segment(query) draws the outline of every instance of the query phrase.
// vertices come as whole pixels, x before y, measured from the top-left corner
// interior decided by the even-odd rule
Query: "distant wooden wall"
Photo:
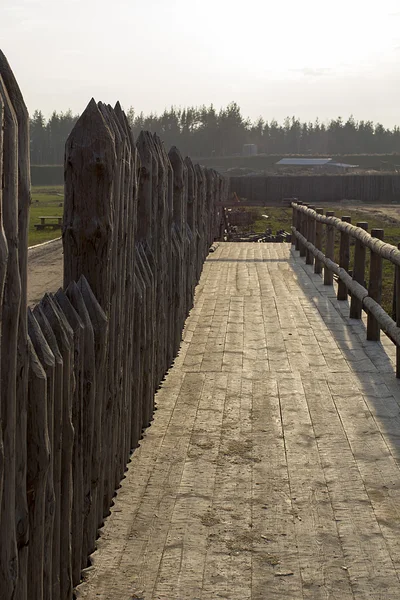
[[[280,204],[283,198],[296,197],[302,202],[315,203],[327,202],[334,203],[345,199],[361,201],[367,203],[390,203],[395,201],[400,202],[400,175],[311,175],[281,176],[230,177],[230,196],[234,191],[241,198],[245,198],[249,203],[255,206],[272,205]]]
[[[0,263],[0,600],[70,600],[95,547],[97,532],[110,510],[113,495],[123,476],[128,461],[154,411],[154,395],[178,351],[186,317],[193,304],[194,291],[211,243],[221,234],[222,210],[219,205],[227,198],[228,182],[218,173],[193,164],[173,147],[168,154],[158,137],[143,131],[136,143],[119,103],[115,108],[91,101],[67,140],[65,170],[64,241],[64,286],[55,293],[47,293],[35,308],[27,308],[27,238],[30,197],[29,144],[29,117],[20,91],[6,59],[0,51],[0,182]]]

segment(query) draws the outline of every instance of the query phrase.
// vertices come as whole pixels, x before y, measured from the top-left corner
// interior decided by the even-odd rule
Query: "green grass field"
[[[32,197],[32,203],[30,209],[29,234],[28,241],[30,246],[54,239],[61,236],[61,229],[53,230],[49,228],[38,231],[34,225],[40,223],[39,218],[42,216],[62,216],[63,212],[63,203],[64,195],[63,186],[33,186],[31,191]]]
[[[335,211],[335,216],[340,217],[345,216],[351,216],[352,220],[352,224],[363,221],[367,222],[369,231],[373,228],[380,228],[384,229],[384,241],[396,246],[400,240],[400,221],[393,218],[382,215],[373,215],[369,212],[364,211],[360,208],[356,210],[341,206],[324,206],[324,212],[330,210]],[[258,233],[264,232],[267,227],[270,227],[275,234],[279,228],[291,232],[292,212],[290,208],[271,207],[250,208],[249,210],[254,211],[255,221],[251,228]],[[382,306],[390,315],[392,311],[392,306],[394,279],[394,266],[389,261],[383,260],[383,279]],[[340,234],[336,230],[335,245],[335,261],[339,263],[339,248]],[[366,280],[367,286],[369,279],[369,261],[370,253],[367,249],[366,268]],[[353,269],[354,245],[351,248],[350,269]],[[262,214],[268,215],[268,219],[262,218]]]

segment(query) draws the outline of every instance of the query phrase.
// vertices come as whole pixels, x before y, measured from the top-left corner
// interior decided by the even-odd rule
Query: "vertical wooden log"
[[[334,260],[334,242],[335,230],[334,226],[330,224],[326,226],[326,249],[325,254],[328,259]],[[324,267],[324,285],[333,285],[333,272],[328,269],[329,268]],[[333,211],[327,211],[326,214],[327,217],[331,217],[335,215]]]
[[[0,378],[1,376],[1,356],[2,352],[1,343],[2,319],[2,312],[4,288],[7,268],[8,252],[7,242],[3,226],[2,206],[3,202],[3,194],[2,185],[0,185]],[[4,457],[3,439],[2,410],[2,395],[0,392],[0,522],[1,520],[1,506],[3,494]],[[0,94],[0,181],[3,181],[3,140],[4,118],[4,110],[2,98]],[[1,559],[1,552],[0,554],[0,561]]]
[[[197,184],[195,172],[192,161],[189,157],[184,158],[187,171],[187,233],[189,241],[188,255],[186,263],[187,267],[187,278],[188,282],[187,289],[187,312],[191,309],[193,305],[195,282],[196,242],[196,192]]]
[[[135,245],[135,240],[137,220],[138,182],[137,175],[139,167],[139,160],[135,142],[132,131],[125,116],[126,124],[129,134],[131,150],[130,167],[131,172],[130,195],[130,219],[129,248],[128,266],[127,273],[127,289],[129,312],[128,316],[129,324],[128,333],[129,335],[127,357],[128,392],[127,437],[126,441],[127,447],[127,457],[132,451],[132,414],[136,400],[137,391],[134,386],[134,379],[133,364],[135,360],[134,349],[136,332],[134,328],[134,314],[135,300],[134,277]]]
[[[74,439],[72,465],[73,477],[72,528],[71,532],[72,552],[72,570],[73,586],[79,585],[82,562],[84,507],[83,457],[85,432],[83,422],[83,389],[84,381],[83,377],[84,361],[84,325],[64,293],[60,288],[52,299],[58,309],[65,317],[73,332],[74,362],[73,360],[74,382],[72,412],[72,420],[74,431]]]
[[[143,399],[141,410],[142,421],[139,426],[140,430],[149,424],[152,415],[155,386],[155,377],[157,357],[155,343],[156,329],[155,331],[156,317],[155,289],[156,263],[152,249],[156,241],[152,239],[154,233],[153,226],[156,218],[155,211],[158,200],[158,165],[154,155],[151,137],[148,132],[141,132],[137,145],[141,166],[138,199],[138,223],[136,253],[136,260],[137,266],[136,275],[143,283],[143,301],[142,310],[146,315],[144,334],[145,338],[141,340],[144,375],[142,391]],[[157,200],[153,200],[153,194],[157,194]]]
[[[48,433],[47,410],[47,381],[45,372],[34,350],[33,345],[29,343],[30,361],[28,393],[27,446],[28,453],[27,476],[27,493],[29,516],[29,541],[27,586],[29,597],[43,599],[43,591],[45,512],[45,500],[47,477],[50,460],[50,453]]]
[[[396,265],[395,270],[395,282],[396,304],[396,323],[397,327],[400,327],[400,267]],[[400,378],[400,346],[396,345],[396,378]],[[400,244],[399,242],[398,247],[400,251]]]
[[[362,242],[356,239],[355,246],[354,260],[353,279],[365,287],[365,269],[366,249]],[[362,303],[353,295],[351,296],[350,313],[350,318],[357,319],[361,319],[362,313]],[[368,229],[368,223],[364,222],[358,222],[356,226],[366,230]]]
[[[84,274],[100,305],[110,319],[109,331],[115,334],[114,326],[115,312],[111,316],[111,303],[112,291],[115,295],[115,239],[119,213],[115,211],[114,190],[117,162],[114,132],[110,128],[106,107],[102,106],[101,111],[93,99],[76,124],[67,141],[66,148],[64,217],[63,234],[64,258],[64,287]],[[104,372],[104,388],[107,393],[106,410],[103,416],[107,429],[103,429],[102,461],[104,476],[104,514],[107,514],[113,491],[110,473],[111,469],[113,416],[112,409],[113,380],[114,370],[107,367]],[[114,343],[109,341],[108,336],[104,344],[110,353]],[[111,360],[109,354],[107,360]]]
[[[52,593],[51,598],[61,598],[60,577],[60,549],[61,541],[60,537],[61,531],[61,501],[62,455],[63,399],[63,362],[54,333],[40,305],[36,305],[33,311],[35,318],[38,323],[55,360],[54,377],[54,388],[57,392],[54,394],[53,415],[53,441],[51,461],[53,468],[53,484],[55,499],[55,505],[51,559],[52,563],[51,569],[52,573]]]
[[[168,273],[169,265],[170,241],[168,211],[168,167],[164,149],[161,141],[159,137],[154,135],[154,145],[157,153],[158,167],[158,189],[159,193],[158,200],[158,207],[159,245],[159,254],[158,258],[160,283],[157,295],[157,303],[159,303],[159,314],[160,318],[159,327],[159,343],[161,358],[159,368],[157,375],[157,384],[161,381],[165,374],[169,366],[168,361],[168,325],[169,299],[170,295]]]
[[[17,404],[16,429],[16,437],[19,441],[16,447],[16,524],[18,559],[18,578],[14,600],[23,600],[27,599],[28,524],[29,524],[26,491],[26,474],[27,454],[26,444],[28,367],[29,362],[27,338],[27,259],[29,210],[30,200],[29,115],[17,82],[6,58],[0,49],[0,74],[3,80],[16,115],[18,127],[18,236],[19,240],[18,255],[21,284],[21,307],[19,319],[18,340],[17,369],[18,373],[16,392]],[[2,152],[0,147],[0,157]]]
[[[72,593],[73,589],[72,576],[71,538],[73,485],[72,476],[72,463],[74,436],[74,431],[72,423],[73,367],[74,350],[73,345],[73,332],[65,316],[58,308],[50,296],[46,294],[42,300],[40,306],[54,333],[63,363],[63,376],[62,399],[63,406],[62,423],[62,447],[61,470],[61,504],[60,508],[61,516],[60,549],[60,600],[72,600]]]
[[[204,174],[204,169],[200,165],[196,164],[195,169],[197,185],[197,214],[196,218],[197,226],[197,251],[196,274],[196,282],[199,281],[202,270],[203,261],[202,250],[202,244],[204,233],[204,209],[205,197]]]
[[[39,559],[42,563],[43,575],[41,594],[36,596],[35,590],[40,591],[37,587],[28,589],[29,595],[47,600],[53,600],[53,580],[52,569],[55,504],[55,497],[53,477],[54,467],[54,412],[55,358],[34,315],[29,308],[28,313],[28,325],[29,337],[32,343],[34,350],[46,376],[46,394],[44,398],[35,398],[38,403],[45,402],[45,407],[40,406],[35,408],[30,405],[29,409],[35,412],[34,418],[45,417],[43,410],[47,410],[47,419],[43,422],[37,421],[30,424],[30,431],[39,424],[40,432],[35,432],[35,436],[42,435],[41,443],[45,447],[32,449],[31,445],[34,440],[29,440],[29,460],[39,452],[44,455],[41,458],[47,471],[44,487],[45,491],[43,499],[44,508],[40,507],[40,518],[44,520],[41,525],[44,531],[38,531],[38,527],[32,528],[30,532],[29,553],[28,559],[30,576],[32,577],[32,571],[40,571],[40,567],[35,563],[39,558],[37,554],[38,549],[42,555]],[[36,460],[33,460],[34,469],[30,471],[28,479],[34,487],[29,490],[36,504],[38,498],[36,491],[37,479],[43,477],[42,473],[35,473]],[[39,541],[34,538],[39,535]],[[34,573],[36,579],[39,573]],[[34,446],[38,443],[36,439]]]
[[[380,255],[371,251],[370,258],[370,271],[368,292],[369,296],[379,304],[381,304],[382,296],[382,274],[383,260]],[[374,316],[370,313],[368,313],[367,320],[367,340],[376,341],[380,341],[380,327],[378,322]],[[371,236],[378,239],[383,240],[384,238],[384,229],[373,228],[371,231]]]
[[[108,401],[110,418],[109,419],[109,452],[107,466],[105,506],[109,509],[116,485],[116,476],[119,463],[116,459],[120,414],[119,376],[118,367],[119,325],[119,314],[120,302],[118,294],[120,288],[121,266],[121,258],[120,247],[122,220],[121,175],[121,168],[123,149],[122,139],[111,110],[104,104],[98,103],[99,108],[108,126],[114,140],[115,154],[115,159],[113,185],[113,232],[110,267],[111,271],[110,321],[108,347]]]
[[[65,292],[66,296],[79,317],[83,325],[83,362],[82,385],[83,392],[82,399],[82,421],[83,433],[82,446],[83,500],[83,524],[82,557],[81,568],[87,568],[88,555],[93,552],[95,545],[95,538],[92,534],[96,531],[97,523],[97,509],[96,504],[97,498],[98,468],[94,478],[92,474],[93,456],[93,444],[95,421],[96,383],[94,337],[93,327],[81,293],[76,283],[72,281]]]
[[[107,317],[97,301],[85,277],[82,275],[77,284],[83,299],[92,324],[94,336],[94,346],[96,377],[94,422],[93,435],[92,476],[93,490],[97,489],[96,512],[97,513],[96,524],[93,524],[93,538],[96,539],[97,528],[103,523],[103,511],[104,463],[105,455],[103,451],[103,438],[102,433],[105,428],[103,420],[106,410],[107,395],[104,385],[104,372],[106,368],[107,352],[106,346],[107,334]]]
[[[18,561],[16,519],[16,417],[17,401],[16,394],[18,334],[21,294],[21,284],[18,257],[18,182],[17,119],[2,78],[0,76],[0,95],[4,104],[3,141],[3,225],[9,251],[3,299],[2,322],[2,336],[1,343],[3,350],[1,357],[1,369],[2,383],[0,393],[1,397],[4,456],[4,484],[1,508],[0,529],[0,589],[2,593],[2,600],[8,600],[14,597],[18,575]]]
[[[146,323],[145,316],[145,291],[137,261],[137,255],[136,253],[134,268],[134,288],[135,292],[134,319],[134,324],[135,334],[133,352],[135,359],[133,366],[133,383],[135,391],[134,403],[132,408],[131,423],[131,447],[136,448],[141,435],[143,418],[142,414],[143,400],[144,396],[143,392],[144,378],[144,352],[141,350],[144,344]]]
[[[316,223],[314,217],[308,214],[307,219],[307,239],[315,246],[315,228],[316,230],[315,223]],[[314,263],[314,256],[310,250],[306,248],[306,264],[313,265]],[[315,206],[311,205],[308,208],[315,210]]]
[[[175,238],[173,238],[176,245],[175,267],[174,269],[175,275],[173,304],[175,308],[174,355],[177,353],[180,345],[185,312],[186,300],[185,294],[186,286],[185,257],[186,243],[185,227],[186,219],[185,194],[185,170],[183,160],[179,151],[176,147],[172,147],[169,153],[169,157],[173,171],[173,217]],[[210,237],[210,232],[211,224],[209,221],[208,234],[208,240]]]
[[[133,267],[134,225],[135,201],[136,187],[134,187],[134,178],[136,170],[136,151],[126,118],[118,102],[115,113],[124,136],[125,146],[124,189],[124,228],[123,287],[124,320],[127,326],[122,326],[123,335],[121,337],[121,370],[122,406],[120,454],[120,472],[122,478],[130,453],[130,433],[132,398],[132,361],[133,309],[134,305],[132,284],[133,280]]]
[[[340,237],[339,264],[339,266],[347,271],[349,270],[350,252],[350,235],[342,231],[341,230]],[[337,299],[342,301],[347,300],[348,296],[348,291],[346,286],[343,281],[339,279],[338,284]],[[341,220],[347,223],[351,223],[351,216],[342,216]]]
[[[113,212],[112,193],[116,158],[114,140],[111,132],[94,100],[92,99],[72,131],[66,143],[65,168],[65,190],[63,232],[64,264],[64,288],[66,289],[71,281],[77,281],[81,275],[85,276],[95,296],[105,312],[109,315],[110,301],[110,274],[111,251],[113,236]]]
[[[323,225],[320,221],[316,221],[315,240],[315,245],[318,250],[322,250],[323,242],[322,244],[323,230]],[[314,267],[314,273],[318,274],[322,274],[322,262],[317,258],[315,258]],[[316,208],[316,213],[323,215],[323,208]]]

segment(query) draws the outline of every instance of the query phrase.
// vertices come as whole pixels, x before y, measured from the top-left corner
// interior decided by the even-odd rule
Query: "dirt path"
[[[400,383],[395,379],[392,360],[379,342],[365,342],[365,324],[347,319],[348,303],[337,303],[333,289],[325,287],[301,260],[290,258],[287,244],[222,244],[207,261],[186,328],[180,354],[157,395],[155,419],[135,453],[102,534],[85,582],[78,589],[78,597],[90,600],[208,600],[349,599],[396,600],[400,597],[400,441]]]
[[[63,271],[63,266],[62,243],[60,239],[55,241],[29,249],[28,254],[28,304],[33,305],[40,301],[45,292],[55,292],[62,285]]]

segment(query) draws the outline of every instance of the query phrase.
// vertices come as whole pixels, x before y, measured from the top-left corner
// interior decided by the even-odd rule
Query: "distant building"
[[[326,166],[333,159],[329,158],[321,158],[317,159],[313,158],[284,158],[276,163],[276,166],[281,167],[305,167],[309,168],[310,167],[317,168]]]
[[[256,144],[245,144],[244,146],[243,144],[242,155],[245,156],[253,156],[258,154],[258,148]]]
[[[354,165],[343,163],[335,162],[330,158],[283,158],[275,164],[279,168],[291,168],[321,170],[331,172],[333,171],[338,172],[343,172],[352,169],[357,168],[358,165]]]

